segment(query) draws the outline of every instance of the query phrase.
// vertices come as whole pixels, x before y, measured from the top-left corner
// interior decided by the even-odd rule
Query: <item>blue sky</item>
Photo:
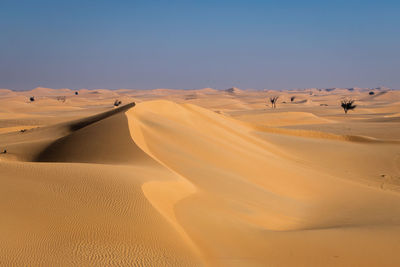
[[[233,87],[263,89],[283,89],[317,87],[368,87],[385,86],[398,89],[400,84],[400,1],[358,1],[354,0],[340,1],[263,1],[259,0],[225,1],[151,1],[101,1],[0,0],[0,88],[29,89],[39,86],[55,88],[136,88],[140,89],[161,88],[224,88]]]

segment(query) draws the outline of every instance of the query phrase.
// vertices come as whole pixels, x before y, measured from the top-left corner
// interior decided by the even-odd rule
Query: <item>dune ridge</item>
[[[10,231],[10,227],[15,223],[19,226],[21,221],[33,221],[39,217],[41,224],[25,225],[20,226],[30,232],[15,233],[9,237],[16,243],[11,247],[6,238],[1,246],[0,262],[6,264],[17,264],[92,265],[161,265],[198,265],[200,261],[198,255],[187,248],[187,242],[180,241],[182,234],[147,201],[141,186],[151,181],[180,179],[176,175],[159,164],[136,146],[130,137],[126,117],[120,112],[131,106],[78,121],[82,127],[76,127],[76,121],[62,126],[72,129],[71,133],[50,143],[33,160],[41,163],[0,162],[3,175],[2,209],[11,220],[1,227],[1,231]],[[30,200],[35,198],[35,202],[43,204],[31,208],[29,213],[24,212]],[[21,243],[23,237],[29,233],[35,236],[27,238],[31,243]],[[45,132],[58,131],[60,126],[48,127]],[[61,245],[53,242],[63,238],[69,241]],[[15,203],[17,209],[9,209],[6,204]],[[37,191],[43,191],[42,196],[35,196]],[[56,207],[64,207],[58,212],[54,213]],[[20,186],[14,186],[15,176]],[[59,162],[56,166],[49,162]],[[15,200],[23,196],[23,201]],[[49,251],[54,246],[57,251]],[[96,151],[96,145],[101,148]]]

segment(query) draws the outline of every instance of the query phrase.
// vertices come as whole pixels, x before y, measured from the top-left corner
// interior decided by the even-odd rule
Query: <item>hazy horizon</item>
[[[265,88],[261,89],[251,88],[241,88],[237,87],[221,88],[206,87],[200,88],[166,88],[162,87],[158,88],[112,88],[114,89],[106,88],[66,88],[68,87],[60,88],[54,88],[42,86],[36,86],[38,87],[23,89],[0,88],[0,90],[24,91],[29,91],[40,88],[56,90],[61,90],[66,89],[74,91],[75,90],[155,90],[159,89],[164,90],[199,90],[206,89],[221,90],[221,91],[233,88],[236,88],[242,90],[250,90],[261,91],[265,90],[280,91],[297,91],[315,89],[321,90],[330,89],[354,89],[358,88],[361,89],[380,90],[384,89],[393,90],[400,90],[400,89],[396,88],[392,88],[381,86],[383,87],[324,87],[319,87],[297,88],[289,88],[283,89]]]
[[[79,1],[57,2],[43,0],[35,1],[4,1],[0,3],[0,28],[2,32],[0,47],[0,88],[19,90],[29,90],[37,87],[83,89],[105,88],[109,89],[130,88],[144,89],[167,88],[215,88],[270,89],[274,90],[306,88],[373,88],[381,86],[396,89],[400,88],[400,51],[399,18],[400,4],[395,1],[337,1],[333,2],[307,1],[217,1],[199,1],[190,3],[183,1],[110,1],[83,2]]]

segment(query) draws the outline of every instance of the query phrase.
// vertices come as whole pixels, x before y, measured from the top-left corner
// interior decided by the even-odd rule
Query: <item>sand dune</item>
[[[290,112],[268,113],[263,112],[256,114],[245,114],[235,117],[238,119],[243,121],[247,121],[257,125],[276,126],[296,125],[301,124],[315,124],[330,123],[330,120],[321,118],[316,116],[311,113],[305,112]]]
[[[396,119],[399,113],[396,109],[397,90],[382,94],[377,107],[364,89],[308,90],[300,91],[248,91],[235,88],[224,91],[210,89],[196,90],[80,90],[77,96],[67,89],[61,91],[41,88],[30,92],[0,91],[0,114],[10,114],[10,118],[0,120],[0,151],[7,148],[7,153],[0,154],[0,236],[0,265],[81,266],[103,265],[172,266],[395,266],[400,264],[398,236],[400,232],[400,181],[400,137]],[[342,95],[358,98],[359,107],[345,116],[337,104]],[[280,93],[277,110],[268,106],[267,96]],[[50,98],[60,93],[71,94],[68,101],[62,102]],[[112,104],[115,98],[123,99],[124,106],[113,109]],[[37,103],[26,103],[26,96],[38,95]],[[298,100],[293,103],[285,103],[294,94]],[[25,122],[30,119],[37,124],[31,128]],[[396,97],[384,98],[389,93]]]

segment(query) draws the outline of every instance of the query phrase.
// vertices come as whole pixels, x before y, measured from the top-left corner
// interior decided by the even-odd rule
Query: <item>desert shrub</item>
[[[66,96],[58,96],[55,98],[59,101],[64,103],[66,100]]]
[[[296,96],[292,96],[290,99],[291,103],[292,102],[295,100]]]
[[[352,110],[356,108],[357,106],[358,105],[353,105],[355,101],[356,100],[349,99],[351,100],[346,100],[346,99],[341,101],[341,106],[344,110],[345,114],[347,114],[348,110]]]
[[[122,102],[118,100],[115,100],[114,105],[116,107],[117,107],[122,104]]]
[[[75,95],[78,95],[79,94],[78,91],[75,91]]]
[[[369,95],[374,95],[375,94],[372,90],[371,92],[370,90]]]
[[[31,96],[30,99],[31,102],[35,101],[35,100],[34,96]]]

